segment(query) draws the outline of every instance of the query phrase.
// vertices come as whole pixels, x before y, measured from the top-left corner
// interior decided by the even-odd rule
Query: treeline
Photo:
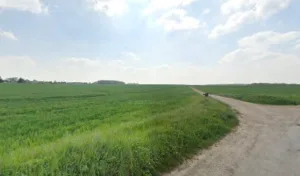
[[[0,75],[0,83],[25,83],[30,81],[22,78],[14,77],[13,77],[5,79],[3,79]]]
[[[0,83],[21,83],[38,84],[117,84],[121,85],[126,84],[125,82],[113,80],[100,80],[92,83],[86,82],[75,82],[57,81],[45,81],[31,80],[19,77],[14,77],[3,79],[0,75]]]
[[[94,82],[94,84],[125,84],[125,82],[113,80],[101,80]]]
[[[4,79],[0,77],[0,83],[44,83],[55,84],[53,83],[61,84],[65,84],[69,82],[65,82],[61,81],[63,82],[53,81],[45,81],[31,80],[19,77],[12,77]]]
[[[289,85],[287,86],[292,85],[300,85],[295,83],[288,84],[290,83],[253,83],[249,85],[256,86],[262,86],[267,85],[265,86],[270,85]]]

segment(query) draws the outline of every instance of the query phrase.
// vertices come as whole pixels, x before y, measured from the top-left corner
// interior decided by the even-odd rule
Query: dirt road
[[[211,96],[214,98],[229,105],[240,113],[240,126],[218,143],[209,149],[204,151],[194,158],[188,161],[172,172],[165,175],[172,176],[246,176],[300,176],[300,106],[277,106],[259,105],[217,96]]]

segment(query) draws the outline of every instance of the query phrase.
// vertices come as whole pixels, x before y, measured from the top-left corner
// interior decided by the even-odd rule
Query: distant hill
[[[100,80],[93,83],[96,84],[117,84],[124,85],[125,83],[125,82],[113,80]]]

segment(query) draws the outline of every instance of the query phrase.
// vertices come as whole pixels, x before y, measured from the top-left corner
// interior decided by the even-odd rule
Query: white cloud
[[[233,32],[238,30],[240,26],[246,22],[249,22],[254,20],[254,17],[251,11],[247,12],[238,12],[230,16],[226,23],[226,24],[222,25],[224,24],[217,25],[211,32],[208,37],[214,39],[214,38],[218,38],[219,36],[224,35],[228,33]]]
[[[128,1],[126,0],[87,0],[90,5],[93,9],[94,10],[98,12],[103,13],[106,15],[111,17],[116,16],[121,16],[127,12],[129,7],[128,6]]]
[[[88,58],[82,58],[70,57],[72,58],[67,58],[62,60],[63,64],[69,64],[71,67],[72,65],[79,66],[88,66],[95,67],[101,65],[101,62],[98,60],[92,60]]]
[[[33,70],[36,68],[36,62],[31,58],[27,56],[0,56],[0,75],[2,78],[5,77],[15,77],[32,76],[33,71],[34,72],[36,73],[37,72]]]
[[[35,62],[31,57],[27,56],[0,56],[0,63],[1,63],[0,65],[3,67],[8,66],[6,65],[10,64],[14,66],[16,66],[18,63],[27,65],[31,66],[35,66],[36,64]]]
[[[179,30],[188,30],[202,28],[206,27],[206,23],[202,22],[195,18],[190,16],[188,16],[186,11],[182,9],[174,9],[172,10],[171,10],[162,15],[157,21],[158,24],[163,26],[164,30],[168,32]]]
[[[231,76],[233,82],[276,82],[299,83],[300,79],[295,75],[300,75],[300,69],[299,71],[300,63],[300,53],[296,53],[292,50],[296,45],[296,41],[300,38],[300,33],[296,31],[284,33],[280,33],[269,31],[261,32],[243,38],[238,41],[239,48],[225,55],[219,62],[221,67],[231,69]],[[228,76],[228,70],[226,74]]]
[[[223,78],[226,82],[231,83],[238,83],[261,82],[288,83],[299,83],[300,81],[299,76],[296,76],[300,74],[299,66],[300,68],[300,63],[299,56],[291,54],[285,54],[273,52],[262,52],[261,55],[254,53],[248,50],[239,50],[240,54],[246,57],[241,60],[241,58],[234,58],[231,62],[220,64],[220,69],[224,71]],[[232,57],[239,57],[233,54]]]
[[[244,59],[249,57],[250,56],[254,58],[260,57],[261,52],[260,50],[256,50],[251,48],[245,48],[243,49],[241,48],[238,49],[225,55],[225,56],[218,62],[222,64],[224,63],[228,63],[241,60],[241,59],[245,60]]]
[[[154,18],[155,23],[163,27],[163,29],[167,32],[177,31],[182,30],[191,30],[200,28],[204,28],[206,27],[206,23],[201,21],[198,19],[187,14],[186,7],[197,1],[198,0],[163,0],[165,1],[157,0],[150,0],[148,4],[146,9],[144,9],[143,14],[148,16],[152,19],[151,17],[155,17]],[[158,14],[161,16],[157,17],[157,15]]]
[[[289,54],[272,53],[272,55],[265,54],[261,60],[251,60],[251,52],[245,51],[244,55],[249,62],[237,62],[233,61],[226,64],[220,64],[213,66],[203,66],[186,63],[182,63],[176,62],[171,64],[142,67],[136,65],[131,62],[116,60],[107,60],[84,58],[69,58],[63,59],[46,64],[33,59],[29,57],[12,56],[8,57],[0,57],[0,77],[5,78],[14,76],[40,80],[74,81],[91,82],[103,79],[110,79],[121,80],[127,82],[133,82],[151,84],[205,84],[228,83],[272,82],[280,82],[293,83],[300,82],[299,73],[300,62],[299,57]]]
[[[260,32],[254,34],[250,36],[245,37],[239,40],[238,43],[239,48],[234,51],[227,54],[220,60],[220,63],[229,63],[235,61],[246,61],[259,60],[268,58],[284,57],[287,53],[287,55],[291,54],[293,48],[297,47],[297,40],[300,39],[300,31],[294,31],[285,33],[281,33],[270,31],[266,31]]]
[[[49,74],[45,77],[51,78],[50,81],[55,79],[63,81],[63,80],[74,81],[87,81],[91,82],[102,79],[112,79],[121,80],[127,82],[147,83],[152,84],[167,84],[165,83],[173,84],[180,83],[184,84],[201,83],[201,81],[205,82],[204,79],[209,80],[206,76],[209,72],[211,76],[215,74],[210,70],[185,63],[173,63],[169,65],[164,64],[160,65],[145,67],[140,67],[129,62],[123,61],[121,62],[117,60],[110,61],[108,60],[97,60],[85,58],[84,59],[80,58],[74,58],[70,59],[63,59],[58,63],[59,67],[55,71],[47,72]],[[69,62],[64,62],[67,60]]]
[[[133,82],[159,84],[204,84],[227,83],[240,83],[263,82],[280,82],[293,83],[300,82],[300,78],[298,76],[300,73],[299,66],[300,68],[300,62],[299,57],[291,54],[284,54],[272,52],[262,54],[260,61],[253,59],[253,55],[246,55],[252,52],[243,53],[245,54],[247,62],[232,62],[229,64],[221,64],[214,66],[206,66],[194,65],[187,63],[174,63],[166,65],[165,64],[148,67],[139,67],[130,63],[123,62],[122,64],[110,64],[117,61],[96,61],[97,62],[102,63],[96,66],[82,67],[82,63],[73,63],[79,66],[72,70],[68,64],[62,66],[66,69],[59,69],[60,73],[58,75],[61,79],[75,81],[94,81],[100,79],[115,79],[127,82]],[[91,59],[88,63],[95,61]],[[59,75],[66,75],[63,77]]]
[[[151,0],[149,5],[148,6],[144,11],[145,12],[143,13],[148,15],[154,12],[162,10],[167,10],[169,9],[183,7],[191,4],[197,0],[162,0]]]
[[[243,48],[258,48],[262,50],[263,49],[268,49],[274,45],[287,44],[295,45],[297,39],[300,39],[300,32],[298,31],[294,31],[285,33],[281,33],[270,31],[266,31],[264,32],[259,32],[250,36],[244,38],[239,41],[238,40],[238,45]]]
[[[141,60],[139,56],[135,53],[131,52],[123,52],[123,54],[125,57],[129,57],[131,59],[135,61],[137,61]]]
[[[252,48],[239,48],[234,51],[227,54],[219,61],[219,63],[224,64],[230,64],[234,62],[237,63],[250,63],[253,61],[257,61],[261,62],[261,60],[271,60],[275,58],[283,58],[288,56],[289,55],[294,56],[290,54],[286,54],[278,52],[272,51],[268,51],[260,50]]]
[[[207,8],[203,10],[202,14],[205,15],[206,15],[210,14],[211,10],[208,8]]]
[[[292,0],[229,0],[224,2],[221,7],[221,14],[228,17],[227,21],[223,24],[219,24],[213,29],[209,35],[209,38],[216,38],[222,35],[236,31],[244,24],[253,23],[253,22],[267,19],[282,10],[288,7]]]
[[[48,9],[42,4],[41,0],[0,0],[0,8],[14,9],[22,11],[28,11],[32,13],[47,13],[48,11]]]
[[[11,32],[4,31],[0,29],[0,38],[6,38],[11,40],[15,40],[15,41],[19,39]]]

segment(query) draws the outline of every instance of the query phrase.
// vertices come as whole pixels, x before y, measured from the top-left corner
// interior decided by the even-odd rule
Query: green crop
[[[253,84],[251,85],[224,85],[202,86],[195,86],[203,91],[211,93],[234,98],[250,102],[262,104],[281,105],[300,105],[300,85],[273,84]]]
[[[207,99],[192,91],[189,87],[183,86],[146,85],[116,86],[54,84],[0,84],[0,175],[51,175],[55,176],[62,175],[143,175],[158,175],[181,163],[186,158],[204,148],[209,146],[229,132],[238,122],[230,108],[223,104],[211,99]]]

